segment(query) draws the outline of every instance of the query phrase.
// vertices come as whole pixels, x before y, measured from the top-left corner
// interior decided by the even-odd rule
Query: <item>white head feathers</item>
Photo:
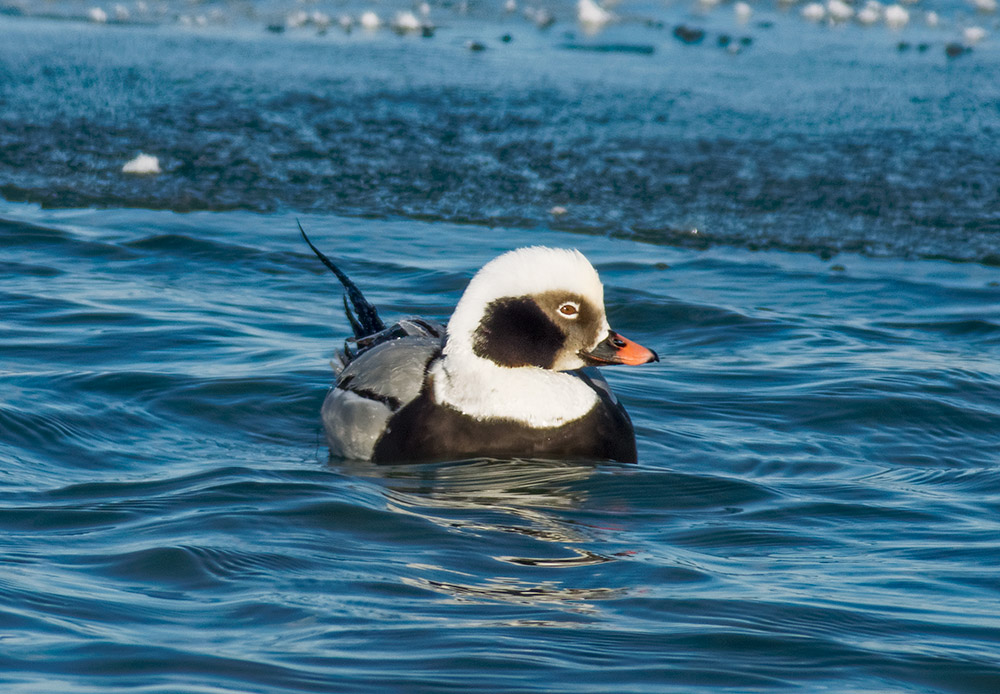
[[[578,251],[540,247],[528,247],[505,253],[483,266],[471,281],[459,302],[448,324],[444,358],[432,367],[435,399],[473,417],[485,419],[502,418],[518,421],[537,427],[555,427],[582,416],[597,404],[595,391],[579,379],[565,373],[534,367],[506,368],[476,354],[473,345],[473,338],[488,306],[498,299],[537,295],[552,291],[563,291],[578,295],[600,310],[603,326],[599,332],[604,336],[609,329],[604,318],[603,287],[597,273],[588,260]]]
[[[580,295],[590,300],[594,306],[604,307],[604,295],[603,286],[595,269],[583,254],[576,250],[532,246],[518,249],[504,253],[483,266],[471,280],[448,323],[448,339],[445,353],[471,349],[471,337],[478,326],[486,306],[498,298],[541,294],[548,291],[561,290]]]

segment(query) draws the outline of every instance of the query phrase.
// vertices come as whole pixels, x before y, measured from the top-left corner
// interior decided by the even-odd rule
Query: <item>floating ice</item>
[[[909,12],[899,4],[895,4],[886,8],[884,15],[886,23],[891,29],[899,29],[906,25],[909,21]]]
[[[862,9],[857,12],[856,19],[860,24],[868,26],[875,24],[881,20],[883,8],[881,4],[875,0],[869,0]]]
[[[315,9],[310,16],[310,20],[317,30],[321,32],[326,31],[332,22],[332,18],[324,12]]]
[[[421,29],[421,23],[414,13],[410,11],[401,11],[396,14],[392,20],[391,27],[395,32],[402,34],[416,32]]]
[[[122,173],[141,175],[158,174],[161,172],[159,164],[158,157],[141,153],[122,167]]]
[[[845,22],[852,18],[854,14],[853,8],[842,0],[830,0],[827,4],[827,10],[831,19],[836,22]]]
[[[523,12],[525,18],[534,23],[540,29],[548,29],[556,20],[553,14],[547,9],[539,7],[526,7]]]
[[[971,26],[963,29],[963,37],[964,43],[968,46],[976,45],[986,37],[987,33],[985,29],[979,26]]]
[[[296,10],[288,14],[285,21],[286,26],[290,28],[300,28],[306,25],[309,20],[309,15],[303,10]]]
[[[602,27],[613,19],[612,13],[600,6],[593,0],[578,0],[577,9],[577,17],[579,22],[583,25],[588,27],[597,28]]]
[[[819,22],[826,16],[826,10],[824,6],[817,2],[812,2],[803,7],[801,11],[801,16],[808,21]]]

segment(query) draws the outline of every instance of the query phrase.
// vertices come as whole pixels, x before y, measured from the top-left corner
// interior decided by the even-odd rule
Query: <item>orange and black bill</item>
[[[629,365],[638,365],[656,361],[659,361],[658,355],[653,351],[610,330],[609,336],[590,351],[580,351],[580,355],[588,364],[596,366],[620,364]]]

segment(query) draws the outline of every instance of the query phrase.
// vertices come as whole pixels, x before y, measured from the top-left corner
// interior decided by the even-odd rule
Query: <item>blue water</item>
[[[666,27],[622,23],[593,38],[564,20],[548,31],[472,6],[469,17],[447,16],[434,38],[264,30],[275,9],[254,19],[224,4],[224,21],[193,29],[169,20],[105,26],[63,19],[55,3],[54,18],[18,11],[0,17],[0,683],[4,692],[178,694],[340,692],[861,692],[991,694],[1000,690],[1000,98],[996,38],[952,60],[943,51],[950,29],[806,26],[793,14],[755,5],[774,25],[740,27],[727,16],[661,7]],[[504,249],[535,243],[581,248],[604,278],[611,324],[661,355],[658,365],[604,370],[636,424],[640,463],[634,466],[486,460],[384,467],[328,459],[317,414],[332,374],[327,362],[348,332],[337,285],[297,237],[296,220],[351,273],[386,318],[414,313],[445,320],[473,271]],[[160,157],[161,175],[130,178],[120,168],[140,150]],[[673,39],[668,28],[680,20],[705,27],[709,37],[691,47]],[[721,32],[755,37],[738,56],[716,46]],[[468,38],[490,42],[485,52],[468,52]]]

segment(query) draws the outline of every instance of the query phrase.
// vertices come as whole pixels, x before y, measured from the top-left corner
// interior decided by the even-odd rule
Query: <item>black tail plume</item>
[[[385,330],[385,325],[378,315],[376,308],[366,300],[363,294],[348,276],[344,273],[320,251],[315,247],[306,234],[301,224],[296,220],[303,238],[316,255],[335,275],[344,287],[346,293],[345,302],[345,311],[357,339]],[[347,299],[349,299],[356,317],[352,316],[347,306]]]

